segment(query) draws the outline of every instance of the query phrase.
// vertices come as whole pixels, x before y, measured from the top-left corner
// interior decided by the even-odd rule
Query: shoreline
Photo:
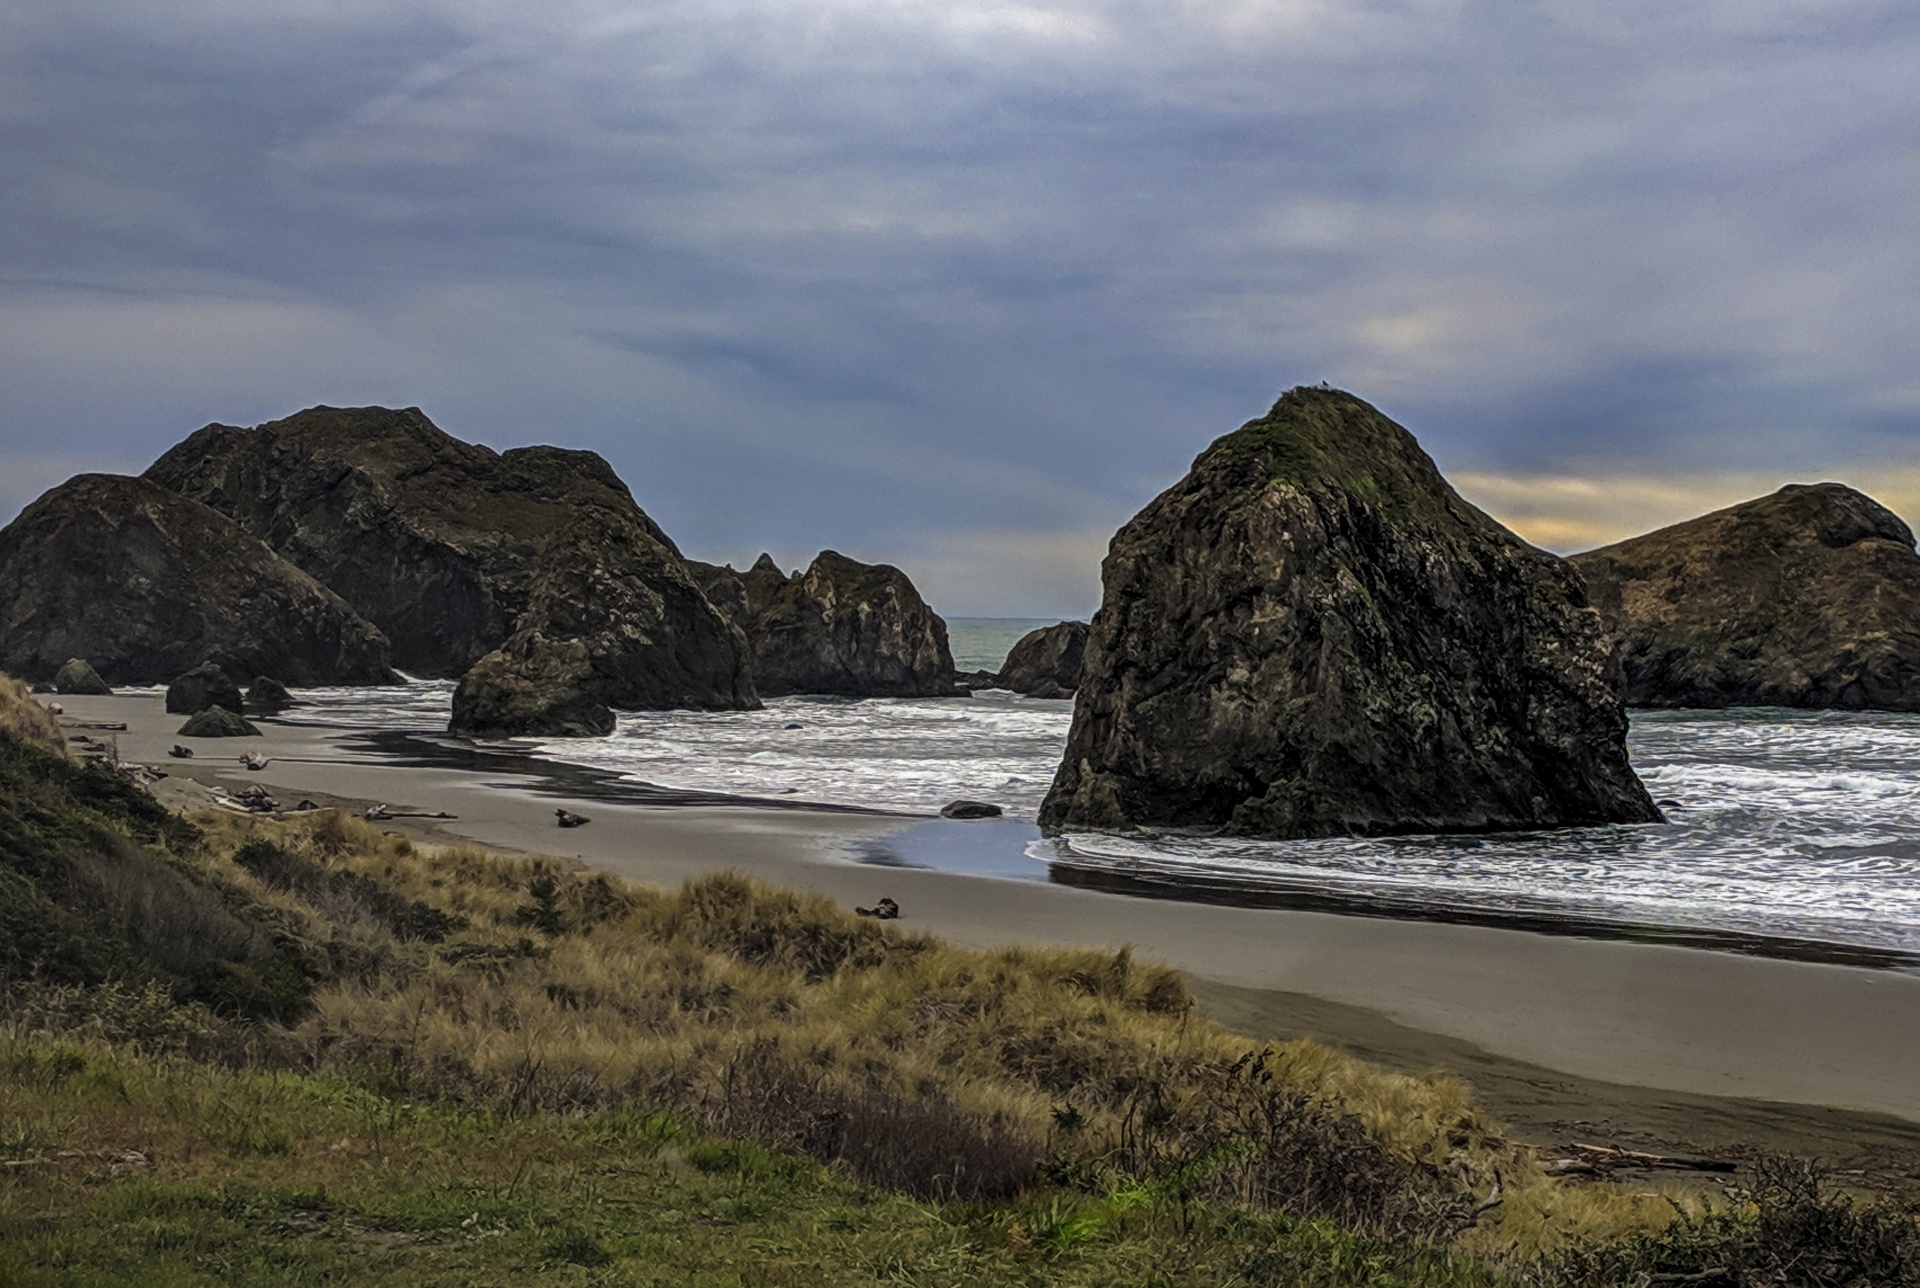
[[[1631,921],[1566,911],[1449,904],[1209,876],[1175,876],[1118,871],[1077,860],[1067,851],[1061,857],[1009,862],[1010,849],[1047,838],[1035,825],[1016,818],[977,820],[960,829],[935,814],[653,785],[586,764],[543,757],[510,744],[472,746],[442,735],[381,730],[354,732],[354,742],[399,764],[421,768],[459,768],[485,773],[511,772],[523,790],[566,799],[641,806],[688,806],[825,813],[900,820],[911,825],[892,835],[903,844],[871,843],[852,847],[877,867],[926,868],[958,874],[1040,881],[1104,891],[1139,899],[1327,913],[1343,916],[1513,929],[1546,935],[1703,949],[1766,958],[1920,973],[1920,952],[1856,943],[1648,921]],[[998,832],[994,842],[981,841],[988,832]]]
[[[265,785],[288,805],[306,794],[327,805],[375,801],[457,815],[447,820],[396,819],[382,825],[432,843],[467,842],[570,859],[633,880],[666,885],[727,867],[781,885],[813,889],[848,906],[890,895],[902,906],[901,928],[928,931],[960,945],[1122,947],[1187,971],[1207,1014],[1254,1036],[1312,1036],[1395,1068],[1456,1071],[1482,1091],[1482,1102],[1520,1134],[1564,1141],[1582,1129],[1649,1144],[1711,1144],[1714,1138],[1797,1141],[1826,1156],[1905,1158],[1895,1170],[1920,1178],[1920,977],[1899,972],[1487,926],[1153,899],[1065,885],[856,861],[856,851],[885,852],[887,838],[931,822],[919,816],[698,801],[620,804],[527,779],[504,764],[467,768],[402,763],[355,729],[262,722],[263,738],[194,741],[195,760],[166,758],[182,718],[165,714],[158,696],[62,699],[68,719],[126,721],[119,754],[169,772],[155,794],[184,807],[213,803],[208,786]],[[562,832],[552,818],[560,805],[593,816],[591,826]],[[236,764],[242,750],[269,755],[269,767],[251,774]],[[550,781],[577,769],[538,762]]]

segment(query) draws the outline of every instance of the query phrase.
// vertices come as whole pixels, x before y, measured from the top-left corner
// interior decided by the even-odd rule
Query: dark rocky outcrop
[[[752,651],[754,683],[762,695],[823,694],[859,697],[952,696],[958,692],[944,621],[929,608],[905,573],[889,565],[868,565],[829,550],[820,553],[806,571],[788,577],[764,554],[743,574],[726,567],[688,562],[710,600],[744,629]]]
[[[457,677],[511,635],[530,601],[537,565],[550,540],[582,506],[602,507],[627,516],[661,545],[672,546],[604,460],[592,452],[537,446],[497,452],[447,435],[417,409],[316,407],[251,430],[210,424],[170,450],[147,471],[147,477],[222,511],[338,594],[391,638],[395,665],[430,676]],[[272,670],[293,683],[299,677]]]
[[[245,695],[245,710],[266,714],[276,713],[293,704],[294,700],[287,688],[276,679],[264,676],[254,678]]]
[[[1263,417],[1210,445],[1181,482],[1153,501],[1115,536],[1103,568],[1104,601],[1092,624],[1066,755],[1039,816],[1046,827],[1184,826],[1271,837],[1520,829],[1656,820],[1660,816],[1626,761],[1626,723],[1604,629],[1571,565],[1529,546],[1456,495],[1409,433],[1355,396],[1323,388],[1291,390]]]
[[[112,690],[87,661],[77,657],[68,659],[56,672],[53,681],[54,688],[63,695],[90,695],[95,696],[110,695]]]
[[[1801,485],[1574,557],[1594,602],[1618,637],[1628,705],[1650,707],[1721,707],[1743,705],[1920,711],[1920,556],[1908,525],[1872,499],[1841,484]]]
[[[250,737],[261,736],[259,730],[235,711],[222,706],[212,706],[194,714],[177,730],[177,736],[206,738],[229,737]]]
[[[1070,698],[1078,686],[1089,629],[1087,622],[1065,621],[1049,627],[1040,628],[1022,637],[1012,648],[998,675],[999,686],[1031,697],[1048,698]]]
[[[519,626],[500,648],[479,660],[461,681],[454,696],[451,732],[480,737],[531,735],[589,736],[610,733],[615,725],[613,709],[751,709],[757,707],[744,636],[702,594],[676,550],[636,513],[587,506],[550,542]]]
[[[939,812],[942,817],[952,820],[977,820],[1003,817],[1004,811],[1000,806],[990,803],[964,799],[959,799],[942,806]]]
[[[208,662],[193,668],[174,679],[166,690],[165,711],[176,714],[193,714],[218,706],[235,713],[243,709],[242,695],[238,687],[217,664]]]
[[[33,679],[49,676],[69,658],[84,657],[112,684],[161,683],[210,657],[240,674],[273,673],[302,684],[379,683],[393,679],[385,637],[331,592],[214,510],[143,479],[89,473],[75,477],[34,501],[0,535],[0,666]]]

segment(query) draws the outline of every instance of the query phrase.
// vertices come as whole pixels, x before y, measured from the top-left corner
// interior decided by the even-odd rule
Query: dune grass
[[[675,1116],[622,1110],[581,1116],[491,1113],[379,1095],[340,1075],[231,1071],[179,1059],[144,1058],[85,1044],[12,1048],[0,1061],[5,1153],[50,1159],[0,1179],[0,1282],[11,1284],[518,1284],[834,1285],[852,1283],[920,1285],[1241,1283],[1495,1285],[1495,1273],[1464,1256],[1273,1215],[1206,1209],[1145,1208],[1115,1215],[1097,1231],[1064,1238],[1086,1207],[1054,1193],[997,1203],[934,1205],[862,1185],[808,1159],[702,1134]],[[134,1149],[150,1161],[144,1167],[123,1162]]]
[[[1694,1272],[1784,1228],[1836,1247],[1878,1238],[1890,1266],[1910,1252],[1911,1217],[1802,1191],[1797,1209],[1759,1192],[1733,1206],[1549,1179],[1450,1078],[1392,1075],[1310,1042],[1254,1043],[1198,1017],[1178,973],[1110,951],[960,950],[850,914],[825,900],[722,874],[671,891],[634,887],[551,860],[503,856],[469,846],[427,849],[332,810],[284,823],[217,812],[159,824],[128,804],[128,825],[96,836],[129,869],[154,864],[193,897],[153,900],[116,941],[138,968],[78,976],[13,972],[0,996],[0,1283],[459,1283],[898,1283],[1599,1284]],[[149,962],[199,937],[213,906],[246,932],[221,961],[219,979],[272,962],[300,985],[276,994],[203,988],[202,974]],[[97,780],[31,761],[0,782],[0,806],[65,790],[112,793]],[[79,864],[84,836],[46,827],[61,861]]]

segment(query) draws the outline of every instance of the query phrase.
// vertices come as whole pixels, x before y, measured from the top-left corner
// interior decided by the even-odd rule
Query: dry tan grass
[[[714,1123],[732,1122],[744,1080],[772,1067],[802,1074],[805,1095],[945,1105],[1007,1138],[1036,1142],[1086,1184],[1123,1185],[1126,1162],[1151,1156],[1169,1167],[1197,1159],[1247,1120],[1260,1096],[1358,1121],[1380,1157],[1370,1164],[1412,1186],[1427,1232],[1453,1233],[1448,1221],[1499,1182],[1505,1202],[1477,1222],[1464,1241],[1488,1252],[1533,1253],[1587,1237],[1660,1224],[1672,1210],[1663,1202],[1602,1187],[1571,1187],[1543,1176],[1529,1152],[1507,1143],[1457,1079],[1390,1074],[1307,1040],[1262,1046],[1197,1016],[1178,972],[1105,951],[962,950],[856,918],[827,900],[721,874],[672,892],[632,886],[544,859],[501,856],[470,845],[425,850],[337,811],[279,824],[222,813],[200,816],[223,876],[283,910],[316,943],[348,938],[378,966],[319,986],[313,1013],[286,1036],[311,1065],[381,1070],[410,1086],[507,1108],[592,1109],[635,1103],[709,1112]],[[267,889],[224,856],[259,838],[466,919],[464,931],[439,945],[398,942],[363,920],[334,927],[288,893]],[[1263,1051],[1259,1088],[1241,1073]],[[1385,1207],[1356,1206],[1390,1226]]]
[[[10,734],[24,742],[57,755],[65,755],[67,751],[66,740],[57,720],[50,711],[33,697],[24,682],[0,673],[0,731]]]

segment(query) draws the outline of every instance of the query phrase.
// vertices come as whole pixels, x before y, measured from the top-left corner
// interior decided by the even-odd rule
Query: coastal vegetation
[[[552,860],[419,845],[334,810],[282,822],[227,813],[173,816],[115,773],[0,734],[0,873],[8,922],[0,1062],[0,1281],[26,1283],[508,1282],[951,1283],[1599,1284],[1762,1264],[1787,1229],[1839,1269],[1822,1283],[1911,1282],[1920,1258],[1912,1219],[1884,1205],[1836,1197],[1795,1172],[1768,1173],[1735,1205],[1552,1178],[1449,1078],[1391,1075],[1309,1042],[1258,1044],[1196,1016],[1179,974],[1117,952],[965,951],[851,915],[822,899],[719,874],[671,891],[632,887]]]

